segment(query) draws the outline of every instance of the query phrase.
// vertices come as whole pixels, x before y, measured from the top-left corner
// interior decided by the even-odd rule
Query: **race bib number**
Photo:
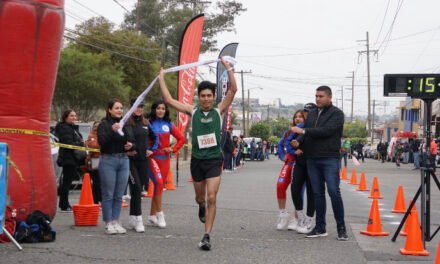
[[[216,138],[214,133],[212,133],[210,134],[197,136],[199,148],[201,149],[213,147],[218,145],[217,144]]]

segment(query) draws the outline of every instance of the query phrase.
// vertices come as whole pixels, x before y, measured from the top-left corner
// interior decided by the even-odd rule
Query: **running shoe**
[[[338,228],[337,233],[338,231],[338,238],[336,238],[340,241],[347,241],[348,239],[348,238],[345,226]]]
[[[166,226],[165,217],[163,212],[159,212],[156,214],[157,218],[157,226],[160,228],[165,228]]]
[[[280,213],[278,218],[277,225],[277,230],[283,230],[287,229],[289,222],[289,217],[290,215],[286,212],[282,213]]]
[[[158,224],[157,216],[155,215],[149,215],[147,219],[147,225],[155,226],[159,225]]]
[[[204,202],[203,204],[199,204],[199,209],[198,214],[199,220],[203,223],[205,223],[206,219],[206,206]]]
[[[67,209],[61,209],[60,207],[60,212],[63,213],[71,213],[72,212],[72,208],[70,207],[65,208]]]
[[[308,238],[314,238],[321,237],[325,237],[329,234],[324,230],[321,230],[321,229],[315,226],[315,228],[305,236]]]
[[[117,232],[113,223],[109,222],[111,223],[107,223],[105,230],[106,234],[108,234],[112,235],[117,233]]]
[[[303,222],[302,226],[300,226],[297,228],[297,232],[303,234],[307,234],[311,232],[313,227],[313,218],[306,216],[304,221]]]
[[[205,234],[202,239],[199,243],[198,246],[201,250],[208,251],[211,249],[210,238],[209,234]]]
[[[124,234],[126,233],[126,229],[121,226],[118,222],[117,222],[113,224],[114,228],[118,234]]]
[[[294,231],[298,229],[299,228],[299,224],[301,223],[299,219],[298,220],[294,217],[289,221],[287,229],[291,231]]]

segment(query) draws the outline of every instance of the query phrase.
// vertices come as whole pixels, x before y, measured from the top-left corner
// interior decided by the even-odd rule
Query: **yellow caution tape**
[[[4,133],[19,134],[33,135],[44,136],[50,136],[50,134],[46,132],[39,131],[27,129],[8,128],[0,128],[0,133]]]
[[[95,148],[91,148],[78,146],[65,144],[59,143],[51,143],[55,146],[56,146],[69,149],[80,150],[92,152],[100,152],[100,150]]]
[[[10,156],[6,156],[7,162],[8,160],[9,165],[11,165],[17,173],[19,177],[22,182],[25,182],[24,178],[21,172],[15,162],[10,159]]]

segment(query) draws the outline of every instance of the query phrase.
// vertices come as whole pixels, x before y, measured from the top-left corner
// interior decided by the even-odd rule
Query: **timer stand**
[[[430,208],[431,190],[431,175],[438,188],[440,191],[440,183],[435,173],[435,160],[433,165],[427,154],[420,160],[423,160],[423,165],[420,170],[421,179],[421,183],[415,195],[397,229],[392,238],[392,241],[395,242],[402,228],[419,196],[421,196],[421,215],[422,237],[424,248],[426,248],[426,241],[431,241],[440,229],[440,225],[431,236],[430,219],[431,213]],[[426,98],[421,100],[423,100],[425,104],[425,108],[424,127],[426,128],[424,132],[424,138],[426,138],[426,148],[430,150],[431,136],[431,126],[432,106],[432,102],[436,99],[432,98]],[[427,151],[427,153],[431,153]]]

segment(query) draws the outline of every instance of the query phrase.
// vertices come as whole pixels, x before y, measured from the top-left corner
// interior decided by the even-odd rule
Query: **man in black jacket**
[[[331,104],[332,92],[328,86],[321,86],[316,89],[316,104],[318,108],[310,112],[306,121],[304,129],[296,127],[292,128],[292,133],[297,133],[301,135],[296,144],[300,144],[306,155],[308,172],[310,176],[315,199],[316,217],[316,227],[306,236],[310,238],[327,236],[325,216],[326,212],[325,182],[326,183],[337,225],[338,240],[348,240],[344,219],[344,208],[339,186],[340,182],[339,174],[340,166],[340,150],[344,121],[344,115],[342,111]]]

